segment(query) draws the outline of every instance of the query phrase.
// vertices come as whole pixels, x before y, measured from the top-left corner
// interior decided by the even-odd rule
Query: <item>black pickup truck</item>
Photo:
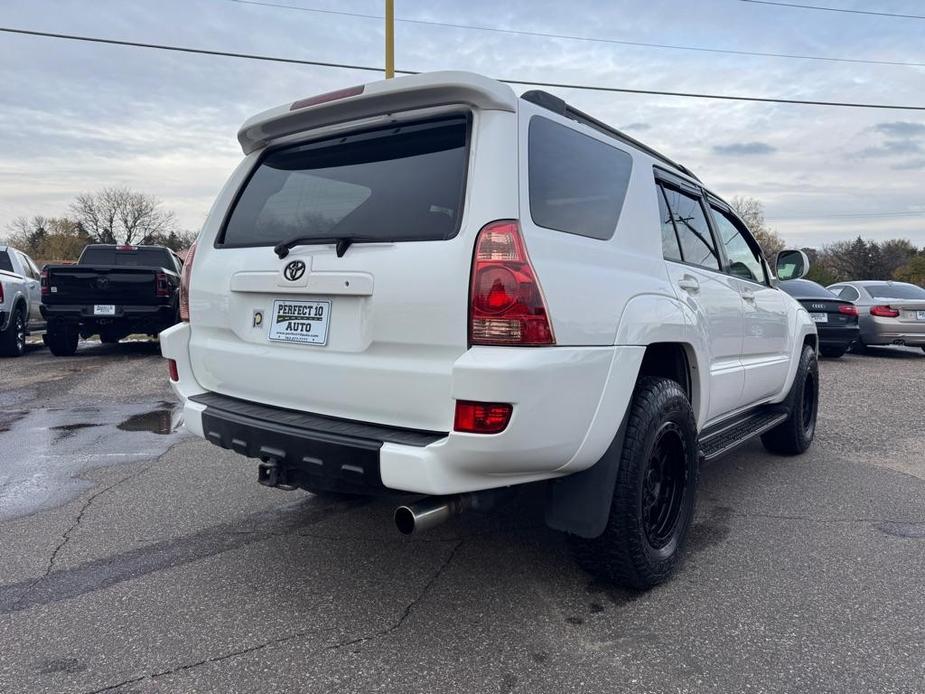
[[[154,335],[178,322],[178,294],[182,261],[167,247],[94,244],[85,247],[76,265],[46,265],[41,273],[42,315],[47,321],[46,344],[56,356],[69,356],[75,353],[79,339],[98,334],[103,343],[114,343],[131,334],[138,333]]]

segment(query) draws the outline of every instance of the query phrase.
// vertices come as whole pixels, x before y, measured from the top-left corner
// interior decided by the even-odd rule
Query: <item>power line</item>
[[[793,8],[835,12],[896,18],[919,19],[925,19],[925,15],[918,15],[894,13],[876,11],[841,8],[785,2],[781,2],[772,0],[740,0],[740,1],[749,3]]]
[[[539,81],[524,79],[498,79],[501,83],[603,92],[718,100],[805,105],[914,111],[925,111],[925,106],[895,105],[878,103],[846,102],[744,96],[638,89]],[[382,68],[373,66],[277,57],[257,54],[250,54],[149,43],[29,30],[0,26],[0,32],[41,37],[122,46],[136,47],[186,53],[237,58],[273,62],[378,72],[382,72]],[[396,70],[399,74],[419,74],[415,71]]]
[[[534,37],[551,38],[617,45],[721,54],[808,60],[847,63],[913,67],[925,67],[925,63],[807,55],[739,50],[622,40],[574,35],[507,29],[495,27],[396,17],[394,21],[410,24],[451,28]],[[331,15],[380,20],[385,19],[381,15],[315,8],[258,0],[222,0],[232,3]]]

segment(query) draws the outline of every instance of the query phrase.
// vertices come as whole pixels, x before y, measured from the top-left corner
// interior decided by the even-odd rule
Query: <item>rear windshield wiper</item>
[[[374,242],[384,240],[371,237],[357,236],[338,236],[324,237],[304,236],[300,235],[280,243],[274,247],[274,251],[281,260],[289,254],[289,250],[297,245],[304,244],[313,244],[336,243],[336,257],[342,257],[351,245],[356,242]]]

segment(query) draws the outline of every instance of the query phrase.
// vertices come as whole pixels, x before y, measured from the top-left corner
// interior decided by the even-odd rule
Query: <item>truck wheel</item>
[[[762,442],[768,451],[785,455],[796,455],[805,452],[811,444],[814,436],[817,418],[819,385],[818,376],[818,365],[815,352],[810,346],[804,346],[794,382],[788,395],[786,402],[790,410],[790,416],[784,422],[762,435]]]
[[[0,355],[10,357],[17,357],[22,355],[25,350],[25,334],[26,326],[25,313],[22,308],[18,308],[12,316],[6,329],[0,333]]]
[[[664,582],[679,564],[693,515],[698,472],[697,429],[691,405],[682,387],[674,381],[663,378],[643,377],[637,385],[628,422],[608,522],[600,537],[590,539],[568,536],[576,561],[588,572],[606,580],[633,589],[644,590]]]
[[[43,338],[44,343],[48,346],[53,355],[58,356],[72,356],[76,353],[79,337],[76,328],[62,327],[50,328]]]

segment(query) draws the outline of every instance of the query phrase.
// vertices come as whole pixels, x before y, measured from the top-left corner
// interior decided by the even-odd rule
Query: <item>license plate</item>
[[[916,312],[917,318],[917,320],[924,321],[925,321],[925,311],[918,311]]]
[[[109,316],[115,315],[116,309],[115,305],[94,305],[94,315]]]
[[[268,336],[268,340],[292,343],[322,345],[326,344],[331,308],[331,301],[304,301],[274,300]]]
[[[815,323],[828,323],[828,317],[826,313],[810,313],[810,316]]]

